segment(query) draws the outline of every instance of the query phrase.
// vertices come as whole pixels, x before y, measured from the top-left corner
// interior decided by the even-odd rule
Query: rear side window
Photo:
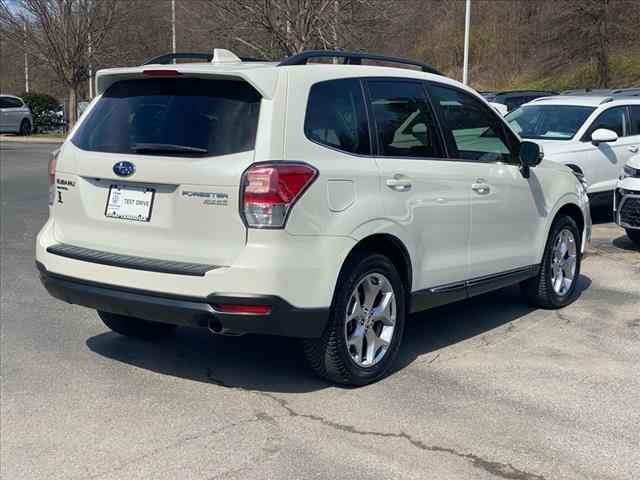
[[[509,163],[519,163],[509,146],[510,142],[507,136],[506,129],[495,113],[489,107],[470,95],[453,88],[439,86],[432,84],[429,89],[433,99],[439,106],[444,123],[444,127],[457,154],[454,154],[455,158],[471,161],[486,163],[498,162]]]
[[[180,156],[216,156],[248,151],[254,149],[261,96],[246,82],[222,80],[163,78],[120,81],[109,87],[81,125],[71,141],[78,147],[88,151],[116,153]]]
[[[310,91],[305,120],[305,135],[313,142],[350,153],[365,155],[370,155],[370,141],[368,125],[362,90],[359,80],[355,79],[343,79],[321,82],[313,85]]]
[[[630,130],[629,135],[640,135],[640,105],[633,105],[629,107],[630,123]]]
[[[2,97],[4,98],[0,98],[0,108],[19,108],[23,106],[22,102],[19,100],[14,98],[8,97]]]
[[[385,157],[402,157],[435,158],[443,157],[443,151],[437,126],[435,122],[433,113],[426,97],[424,88],[421,83],[400,81],[373,80],[368,82],[368,86],[371,99],[371,110],[375,120],[380,156]]]

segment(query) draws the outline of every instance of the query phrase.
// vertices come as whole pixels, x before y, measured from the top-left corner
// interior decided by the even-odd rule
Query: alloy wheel
[[[396,329],[396,297],[391,283],[388,278],[379,273],[370,273],[360,280],[352,292],[347,306],[345,326],[345,339],[350,356],[353,362],[360,367],[365,368],[371,367],[381,361],[388,351]]]
[[[562,229],[555,238],[554,243],[551,260],[551,277],[552,286],[556,294],[563,297],[569,293],[575,280],[577,261],[577,246],[574,234],[568,229]]]

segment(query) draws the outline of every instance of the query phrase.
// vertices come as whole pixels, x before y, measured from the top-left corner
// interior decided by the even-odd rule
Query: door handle
[[[386,184],[390,189],[401,192],[408,191],[410,190],[412,185],[411,180],[407,177],[397,173],[394,177],[386,180]]]
[[[628,148],[629,151],[633,153],[638,153],[636,152],[640,151],[640,147],[636,146],[632,146]]]
[[[485,195],[489,194],[491,190],[489,185],[485,183],[483,179],[479,179],[476,181],[477,182],[472,184],[472,190],[478,194],[481,195]]]

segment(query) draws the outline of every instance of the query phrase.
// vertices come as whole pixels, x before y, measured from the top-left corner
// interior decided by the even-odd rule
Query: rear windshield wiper
[[[158,154],[165,153],[176,153],[199,154],[207,154],[208,150],[203,148],[172,144],[150,143],[133,143],[130,148],[133,152],[140,153]]]

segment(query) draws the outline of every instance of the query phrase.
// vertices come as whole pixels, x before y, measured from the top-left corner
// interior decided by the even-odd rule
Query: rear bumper
[[[296,308],[278,296],[260,295],[211,294],[205,298],[188,297],[114,286],[86,281],[49,272],[42,264],[37,262],[41,280],[47,291],[54,297],[70,303],[108,312],[152,321],[203,328],[208,328],[217,333],[239,334],[250,333],[305,338],[319,337],[324,330],[328,320],[329,308]],[[270,313],[263,315],[221,313],[214,307],[219,304],[266,305],[271,307]]]

